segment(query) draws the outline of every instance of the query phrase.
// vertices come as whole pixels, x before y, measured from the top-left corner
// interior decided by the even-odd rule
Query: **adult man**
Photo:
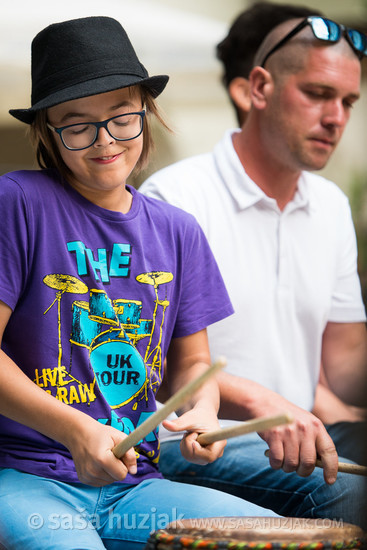
[[[271,2],[263,1],[253,5],[248,9],[239,14],[233,23],[227,35],[217,46],[217,56],[223,66],[223,83],[235,110],[239,126],[243,124],[250,109],[250,91],[248,78],[252,68],[255,55],[264,37],[277,25],[293,17],[303,17],[322,14],[304,7],[287,4],[275,4]],[[366,408],[353,407],[340,400],[329,388],[324,374],[321,368],[320,381],[315,392],[315,397],[312,412],[328,426],[329,435],[335,436],[338,454],[360,463],[364,463],[367,459],[367,445],[359,441],[367,429],[366,420]]]
[[[260,47],[250,78],[252,108],[240,131],[229,132],[212,153],[181,162],[152,176],[142,188],[143,192],[162,198],[194,213],[208,236],[237,312],[226,325],[216,324],[210,334],[212,356],[226,354],[229,370],[219,376],[221,387],[221,417],[239,420],[289,410],[296,419],[291,427],[274,429],[260,434],[267,445],[258,438],[229,441],[222,468],[211,469],[209,465],[200,470],[177,463],[172,442],[162,445],[162,471],[172,477],[177,470],[179,478],[218,487],[270,507],[283,515],[325,517],[339,517],[366,527],[365,511],[361,501],[365,491],[364,480],[339,475],[335,485],[323,485],[319,472],[312,473],[317,453],[322,457],[326,483],[334,484],[337,464],[335,448],[322,423],[311,412],[321,359],[333,392],[348,402],[361,403],[364,396],[366,349],[365,315],[356,268],[355,236],[347,199],[335,185],[305,171],[322,169],[342,136],[353,103],[359,98],[360,65],[355,45],[349,42],[342,33],[337,41],[326,40],[319,30],[343,30],[319,17],[288,21],[276,27]],[[270,466],[309,477],[304,480],[269,468],[262,455],[268,445],[270,450]],[[246,91],[237,89],[236,105],[249,100]],[[180,419],[169,426],[172,430],[180,428]]]

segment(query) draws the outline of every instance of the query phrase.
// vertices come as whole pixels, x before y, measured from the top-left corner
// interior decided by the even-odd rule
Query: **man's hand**
[[[264,431],[258,434],[268,443],[270,452],[269,457],[270,465],[275,469],[282,469],[286,472],[296,471],[300,476],[305,477],[311,474],[315,467],[316,459],[320,458],[323,462],[324,478],[329,485],[336,481],[338,462],[338,456],[333,442],[321,421],[311,413],[297,406],[273,391],[266,388],[258,383],[222,372],[217,375],[221,394],[221,401],[220,418],[239,420],[277,415],[286,412],[290,414],[294,419],[293,423]]]
[[[285,410],[293,416],[294,421],[287,425],[274,428],[258,434],[268,443],[270,452],[269,457],[270,465],[275,469],[283,469],[286,473],[296,471],[301,477],[306,477],[314,471],[317,457],[322,460],[324,472],[324,478],[327,484],[333,484],[336,480],[338,465],[338,456],[333,442],[321,421],[311,413],[300,408],[275,393],[267,404],[261,407],[258,414],[265,415],[277,414]]]

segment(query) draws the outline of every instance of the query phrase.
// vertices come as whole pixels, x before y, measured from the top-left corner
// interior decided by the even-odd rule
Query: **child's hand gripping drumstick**
[[[122,441],[115,446],[112,450],[116,457],[120,458],[132,447],[138,444],[139,441],[145,437],[173,412],[179,408],[212,376],[225,366],[226,362],[224,358],[219,358],[211,367],[200,376],[186,385],[170,398],[167,401],[164,406],[148,418]]]

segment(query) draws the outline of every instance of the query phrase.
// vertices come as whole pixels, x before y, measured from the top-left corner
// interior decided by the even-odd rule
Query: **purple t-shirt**
[[[3,349],[34,383],[61,401],[82,411],[103,423],[129,434],[156,410],[155,395],[163,375],[163,363],[171,338],[189,335],[231,314],[232,308],[218,269],[203,233],[193,217],[179,209],[147,197],[128,186],[133,197],[132,206],[127,214],[106,210],[91,203],[66,184],[60,183],[51,171],[19,171],[0,177],[0,299],[12,308],[13,312],[3,337]],[[65,447],[33,430],[0,415],[0,467],[11,467],[35,474],[70,482],[78,481],[71,455]],[[156,429],[135,447],[138,454],[138,474],[125,478],[125,483],[137,483],[146,478],[160,476],[158,466],[159,450]]]

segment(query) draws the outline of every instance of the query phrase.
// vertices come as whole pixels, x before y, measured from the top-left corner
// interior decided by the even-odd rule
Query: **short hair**
[[[219,43],[216,48],[217,57],[223,64],[224,71],[223,76],[223,83],[227,88],[232,80],[237,77],[248,78],[253,66],[254,57],[260,45],[268,33],[276,26],[290,19],[302,17],[307,17],[311,15],[321,15],[320,11],[302,6],[297,6],[289,4],[276,4],[265,1],[261,1],[256,3],[248,9],[244,11],[236,18],[231,27],[226,38]]]

